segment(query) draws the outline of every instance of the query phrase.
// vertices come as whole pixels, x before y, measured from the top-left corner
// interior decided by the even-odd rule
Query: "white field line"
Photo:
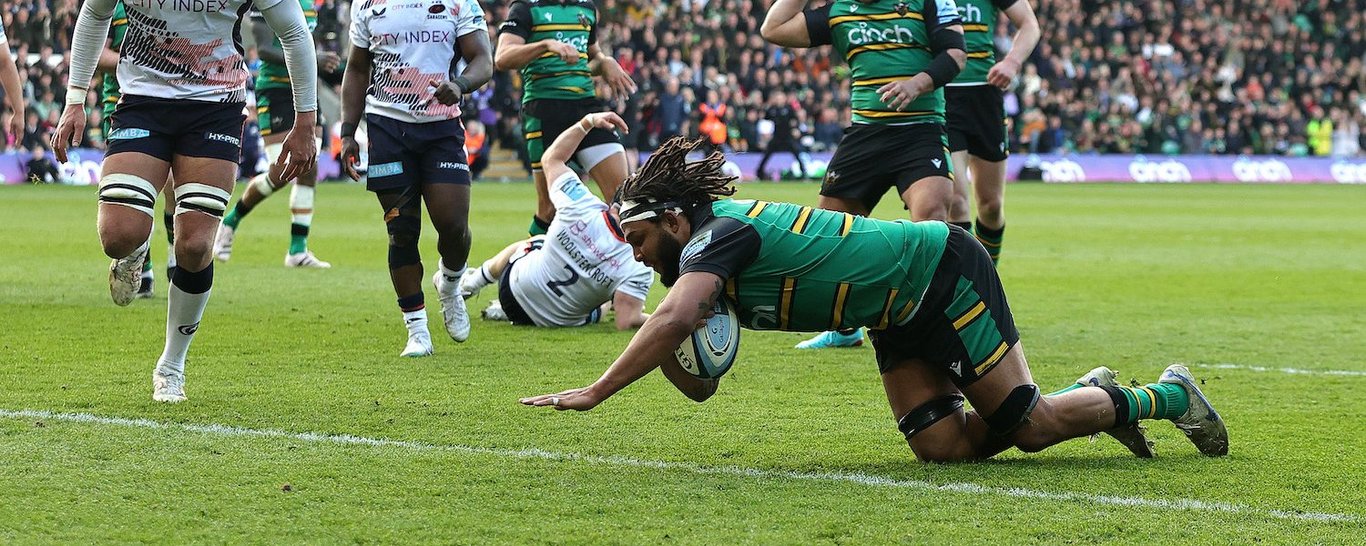
[[[1243,370],[1257,372],[1271,372],[1298,375],[1342,376],[1355,377],[1366,377],[1366,371],[1360,370],[1330,370],[1308,369],[1285,367],[1269,367],[1228,363],[1208,364],[1193,365],[1195,369],[1206,368],[1237,370]]]
[[[1227,513],[1258,517],[1325,522],[1366,522],[1366,516],[1351,514],[1265,509],[1230,503],[1192,499],[1157,499],[1103,495],[1075,492],[1054,492],[1024,488],[987,486],[970,483],[949,483],[939,484],[918,480],[903,480],[857,472],[802,472],[728,466],[705,466],[676,462],[656,461],[619,456],[600,456],[548,451],[536,448],[512,449],[433,444],[421,442],[307,432],[300,433],[266,429],[250,429],[217,424],[205,425],[166,423],[144,419],[106,417],[82,413],[63,413],[38,410],[0,410],[0,417],[12,419],[36,419],[143,429],[174,430],[213,436],[271,438],[306,442],[484,455],[505,458],[562,461],[605,466],[653,469],[750,478],[850,483],[868,486],[928,491],[994,495],[1036,500],[1047,500],[1154,509]]]

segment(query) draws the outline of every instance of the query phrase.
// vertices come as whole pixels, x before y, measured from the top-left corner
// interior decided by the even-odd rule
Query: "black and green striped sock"
[[[1115,406],[1116,416],[1116,425],[1134,423],[1142,419],[1173,419],[1179,417],[1187,411],[1189,404],[1189,395],[1183,386],[1163,382],[1136,387],[1110,386],[1100,387],[1109,394]]]
[[[979,242],[985,247],[994,263],[998,263],[1005,229],[1004,223],[999,229],[993,229],[984,227],[979,218],[974,227],[974,233]]]

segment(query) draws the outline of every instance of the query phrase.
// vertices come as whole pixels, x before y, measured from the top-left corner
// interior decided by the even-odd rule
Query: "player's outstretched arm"
[[[626,349],[598,380],[587,387],[520,399],[521,404],[537,406],[552,406],[560,410],[590,410],[609,397],[640,378],[656,367],[675,358],[674,351],[689,337],[720,295],[724,285],[721,276],[705,272],[689,272],[682,275],[656,310],[633,337]],[[688,378],[676,378],[665,374],[686,395],[694,399],[708,388],[705,381],[696,378],[679,385]],[[714,391],[715,384],[709,387]]]
[[[761,28],[761,34],[763,38],[773,44],[785,47],[811,47],[813,43],[808,28],[806,17],[803,12],[809,3],[809,0],[776,0],[770,7]]]
[[[1011,49],[1003,59],[995,64],[989,71],[987,77],[988,84],[1005,89],[1018,73],[1023,63],[1032,53],[1041,37],[1040,24],[1028,0],[1017,0],[1004,11],[1011,22],[1018,30],[1013,40]]]

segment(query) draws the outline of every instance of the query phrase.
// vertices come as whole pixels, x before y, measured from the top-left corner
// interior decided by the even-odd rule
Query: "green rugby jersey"
[[[100,93],[102,109],[106,119],[112,113],[121,95],[116,72],[104,74]],[[119,52],[128,24],[128,18],[124,4],[121,0],[116,4],[110,27],[111,48]]]
[[[267,62],[263,58],[254,87],[258,91],[276,88],[290,89],[290,78],[286,66],[283,62],[279,63]],[[312,32],[317,28],[317,12],[311,0],[299,0],[305,16],[308,30]],[[282,49],[282,45],[277,35],[272,37],[272,46],[276,49]],[[253,24],[266,24],[263,17],[258,12],[254,16]]]
[[[949,230],[943,222],[886,221],[792,204],[730,199],[717,201],[693,218],[693,236],[681,253],[680,273],[706,271],[726,278],[725,290],[744,327],[759,330],[815,331],[860,327],[879,329],[908,322],[928,287],[944,251]]]
[[[511,5],[508,17],[499,30],[519,36],[529,43],[552,39],[570,44],[579,51],[579,60],[571,66],[553,53],[547,52],[521,69],[524,103],[540,99],[573,100],[595,98],[595,91],[588,64],[588,47],[596,43],[597,10],[593,0],[518,0]]]
[[[989,70],[996,63],[996,50],[994,39],[999,15],[1016,2],[1021,0],[957,0],[959,13],[962,20],[967,56],[967,60],[964,68],[950,85],[986,85]]]
[[[953,0],[837,0],[825,6],[808,10],[804,13],[811,46],[831,45],[843,56],[851,71],[852,85],[851,94],[853,123],[895,125],[913,123],[944,123],[944,100],[942,88],[920,96],[902,111],[891,109],[881,99],[877,89],[890,82],[909,78],[927,69],[937,52],[932,50],[931,36],[943,27],[959,24],[960,20]]]

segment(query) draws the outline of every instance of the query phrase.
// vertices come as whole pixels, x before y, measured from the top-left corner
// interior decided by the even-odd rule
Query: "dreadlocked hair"
[[[722,169],[726,159],[720,151],[714,151],[700,161],[688,162],[685,157],[704,143],[703,139],[690,140],[680,135],[666,141],[651,155],[640,169],[624,181],[617,193],[616,201],[635,200],[673,201],[689,209],[735,194],[737,190],[731,185],[738,177],[725,174]]]

